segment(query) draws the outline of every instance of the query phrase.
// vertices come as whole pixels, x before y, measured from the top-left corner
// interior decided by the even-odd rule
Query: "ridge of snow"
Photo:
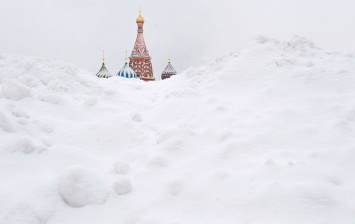
[[[0,224],[65,224],[124,223],[129,224],[238,223],[351,223],[355,218],[354,159],[355,111],[355,59],[353,55],[324,51],[305,38],[296,36],[291,41],[283,42],[260,36],[250,41],[246,47],[222,57],[206,61],[203,66],[191,68],[167,80],[147,83],[141,81],[116,77],[109,79],[99,79],[90,73],[70,64],[37,58],[0,54]]]

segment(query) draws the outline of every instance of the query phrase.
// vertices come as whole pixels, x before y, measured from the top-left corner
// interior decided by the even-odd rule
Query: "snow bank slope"
[[[285,44],[259,36],[241,50],[209,62],[198,68],[192,68],[169,80],[151,83],[119,78],[99,79],[75,66],[41,59],[0,55],[0,224],[72,224],[121,223],[125,224],[244,223],[352,223],[355,219],[355,166],[353,161],[355,154],[355,88],[355,58],[351,55],[325,52],[306,39],[297,37]]]

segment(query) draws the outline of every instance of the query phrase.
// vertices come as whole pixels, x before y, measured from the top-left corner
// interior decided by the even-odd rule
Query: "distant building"
[[[177,74],[176,70],[175,70],[171,64],[171,58],[169,57],[168,61],[168,65],[166,67],[163,71],[161,76],[162,80],[169,78],[172,76]]]
[[[98,73],[96,75],[97,77],[102,78],[109,78],[113,76],[108,72],[108,70],[106,68],[105,63],[105,59],[103,54],[102,62],[102,66]]]
[[[155,79],[153,71],[153,67],[151,62],[151,58],[144,39],[143,32],[143,26],[145,21],[140,10],[138,18],[137,17],[136,22],[138,27],[136,41],[130,57],[128,59],[126,51],[126,60],[125,64],[121,70],[117,74],[118,76],[128,78],[138,78],[145,81],[155,81]],[[170,78],[171,76],[176,75],[176,71],[171,64],[171,60],[169,56],[169,62],[167,66],[162,73],[162,79]],[[104,55],[102,61],[102,66],[100,70],[96,75],[97,77],[102,78],[109,78],[113,76],[108,72],[105,66],[104,59]]]

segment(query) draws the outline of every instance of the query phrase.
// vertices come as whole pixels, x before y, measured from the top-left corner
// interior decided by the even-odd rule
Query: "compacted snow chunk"
[[[0,129],[1,127],[4,131],[9,132],[14,132],[15,130],[15,129],[11,123],[10,122],[8,118],[5,114],[0,111]]]
[[[115,181],[113,186],[115,191],[118,195],[121,195],[126,194],[132,191],[132,185],[130,179],[126,177],[121,177]]]
[[[114,164],[114,169],[117,174],[121,175],[125,175],[129,172],[130,168],[130,165],[128,163],[121,161],[116,161]]]
[[[31,96],[31,90],[27,87],[15,81],[10,79],[7,79],[3,81],[2,92],[5,98],[8,98],[6,99],[17,101],[27,97]]]
[[[59,192],[64,201],[71,207],[81,207],[92,204],[102,204],[106,201],[108,194],[108,189],[106,184],[101,177],[85,168],[81,167],[75,167],[65,172],[61,177],[59,183]]]

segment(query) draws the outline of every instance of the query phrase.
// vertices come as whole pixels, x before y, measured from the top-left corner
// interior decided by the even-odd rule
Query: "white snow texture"
[[[38,58],[16,56],[0,53],[0,224],[200,224],[333,224],[355,224],[355,87],[355,59],[353,55],[322,50],[309,40],[300,37],[284,42],[258,36],[240,50],[214,60],[207,60],[203,66],[191,68],[168,80],[146,83],[142,81],[122,78],[98,79],[95,75],[69,64]]]

